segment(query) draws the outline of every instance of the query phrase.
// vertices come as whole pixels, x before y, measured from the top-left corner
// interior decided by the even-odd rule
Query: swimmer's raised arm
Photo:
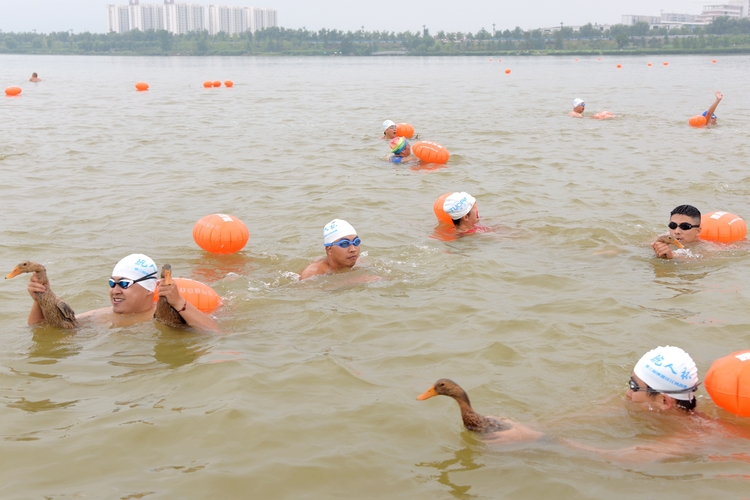
[[[714,94],[716,98],[713,104],[709,108],[706,113],[706,124],[715,124],[715,118],[713,119],[711,118],[723,97],[723,94],[718,91]]]

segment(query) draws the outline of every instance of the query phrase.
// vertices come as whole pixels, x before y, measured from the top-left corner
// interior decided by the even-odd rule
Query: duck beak
[[[425,400],[438,395],[436,391],[434,386],[433,386],[425,392],[417,397],[417,400]]]
[[[676,239],[673,239],[673,244],[679,248],[684,248],[684,246],[681,242]]]
[[[171,277],[172,273],[171,269],[164,269],[163,274],[164,284],[167,285],[171,285],[173,282]]]
[[[12,272],[7,275],[6,275],[5,279],[10,279],[21,274],[22,273],[19,267],[17,265]]]

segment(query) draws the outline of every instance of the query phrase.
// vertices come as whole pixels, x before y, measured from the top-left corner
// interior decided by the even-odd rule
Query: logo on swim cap
[[[580,106],[584,106],[585,108],[585,103],[582,99],[578,98],[575,98],[573,102],[573,108]]]
[[[343,237],[351,235],[357,235],[356,230],[347,221],[339,219],[334,219],[324,227],[324,244],[329,244]]]
[[[443,206],[444,212],[450,216],[453,220],[459,219],[470,212],[476,201],[474,197],[465,192],[454,192],[445,199]]]
[[[698,385],[698,374],[696,364],[687,353],[680,348],[672,346],[661,346],[646,353],[638,362],[632,371],[650,387],[657,391],[677,391],[684,389],[685,393],[670,394],[673,398],[688,401],[693,398],[693,389]]]

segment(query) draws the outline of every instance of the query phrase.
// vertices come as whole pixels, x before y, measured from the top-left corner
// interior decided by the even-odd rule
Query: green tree
[[[158,30],[158,35],[159,41],[162,51],[169,52],[172,48],[174,43],[174,39],[173,35],[169,32],[165,30]]]
[[[625,47],[629,44],[629,38],[627,34],[620,32],[622,33],[618,33],[615,37],[615,40],[619,48],[621,49]]]
[[[8,49],[13,50],[17,47],[17,44],[16,39],[10,36],[6,36],[6,37],[4,41],[5,44]]]

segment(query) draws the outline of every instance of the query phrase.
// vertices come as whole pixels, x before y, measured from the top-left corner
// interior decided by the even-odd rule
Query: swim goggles
[[[699,382],[691,388],[684,389],[680,390],[656,390],[647,385],[645,388],[647,393],[677,394],[696,391],[701,382]],[[633,392],[637,392],[642,389],[638,383],[631,377],[629,381],[629,387]]]
[[[326,247],[337,246],[341,248],[348,248],[351,244],[357,247],[361,244],[361,240],[359,237],[355,237],[354,240],[343,239],[330,243],[323,244]]]
[[[118,285],[123,289],[128,289],[132,285],[136,283],[150,279],[156,279],[155,274],[157,272],[152,272],[151,274],[135,280],[126,278],[121,278],[120,280],[116,281],[112,278],[109,279],[109,284],[110,288],[115,288],[116,285]]]
[[[694,228],[700,228],[700,225],[694,225],[685,222],[678,224],[677,223],[672,221],[668,225],[669,229],[675,230],[678,226],[682,231],[687,231]]]

